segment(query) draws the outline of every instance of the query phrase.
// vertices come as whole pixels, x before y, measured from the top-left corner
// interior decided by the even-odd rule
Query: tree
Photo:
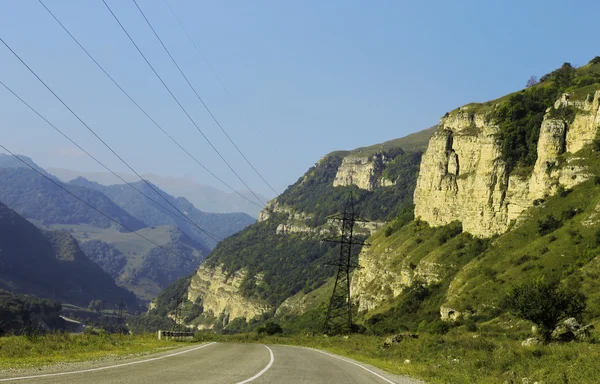
[[[559,280],[547,280],[543,277],[537,279],[532,282],[519,285],[513,288],[506,298],[505,303],[508,309],[517,316],[535,323],[538,327],[544,340],[548,340],[552,332],[561,320],[570,317],[576,317],[582,313],[586,306],[586,299],[583,294],[573,289],[561,288]]]
[[[539,83],[537,77],[532,75],[528,80],[526,86],[526,88],[529,88]]]

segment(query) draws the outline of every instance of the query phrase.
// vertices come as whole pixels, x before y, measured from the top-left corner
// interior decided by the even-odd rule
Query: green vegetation
[[[570,317],[577,317],[585,310],[585,296],[576,290],[570,290],[560,287],[560,281],[556,280],[547,280],[543,278],[539,278],[531,283],[524,283],[514,287],[506,298],[505,303],[506,307],[516,315],[524,319],[535,323],[539,328],[544,339],[549,341],[550,335],[560,321],[561,320]]]
[[[595,383],[600,375],[600,367],[597,362],[600,357],[600,344],[595,343],[587,344],[571,343],[543,345],[532,347],[521,347],[521,339],[527,332],[525,325],[507,317],[502,323],[483,324],[476,333],[468,331],[466,325],[453,328],[443,335],[427,332],[418,333],[416,338],[406,337],[398,344],[394,344],[389,348],[383,348],[385,337],[354,334],[347,338],[341,336],[335,337],[295,335],[269,336],[250,333],[235,335],[221,335],[204,332],[196,333],[196,341],[221,341],[297,345],[321,349],[376,366],[389,372],[421,379],[429,383],[459,383],[490,384],[517,383],[537,381],[547,383],[575,383],[590,384]],[[512,331],[508,334],[505,327],[510,327]]]
[[[394,160],[384,165],[379,157],[380,165],[374,170],[387,179],[395,182],[395,186],[389,187],[377,188],[373,191],[362,190],[353,186],[333,188],[333,183],[338,169],[342,161],[342,157],[337,155],[328,155],[317,165],[309,169],[307,173],[277,198],[277,202],[293,207],[296,211],[309,212],[313,215],[312,226],[324,225],[328,216],[341,212],[349,192],[352,191],[354,195],[356,210],[363,217],[370,220],[390,220],[395,218],[398,214],[411,205],[422,153],[418,152],[405,152],[400,149],[382,155]]]
[[[64,333],[24,336],[9,336],[0,338],[0,369],[8,369],[38,367],[65,362],[72,362],[94,360],[105,358],[112,358],[160,352],[170,348],[174,348],[182,345],[173,341],[157,340],[156,334],[131,335],[111,334],[101,332],[97,334],[86,333],[75,335]]]
[[[72,303],[86,307],[92,299],[113,303],[122,298],[133,309],[137,304],[137,300],[132,293],[116,285],[110,276],[85,256],[74,239],[68,233],[61,231],[42,231],[12,210],[0,203],[0,244],[2,244],[0,255],[0,289],[46,297],[52,297],[61,302]]]
[[[25,217],[39,220],[44,224],[60,223],[65,224],[75,224],[86,223],[102,228],[116,227],[116,224],[73,197],[33,170],[21,168],[0,168],[0,200]],[[100,192],[76,186],[62,185],[80,198],[109,216],[115,218],[132,230],[137,230],[146,226],[143,222],[132,216],[125,211]],[[118,226],[117,230],[126,231],[123,227]]]
[[[53,300],[47,299],[42,299],[29,295],[23,295],[0,290],[0,336],[7,334],[27,334],[45,332],[42,323],[55,327],[60,328],[63,322],[59,315],[61,308],[61,304]]]
[[[552,107],[562,93],[571,93],[571,100],[585,99],[591,93],[600,88],[600,65],[593,60],[587,65],[577,69],[566,63],[560,68],[540,78],[540,82],[521,91],[510,95],[497,101],[500,105],[490,115],[491,120],[500,127],[499,138],[501,145],[502,158],[506,161],[510,169],[519,168],[527,168],[533,166],[537,158],[537,145],[541,125],[546,109],[551,108],[550,117],[564,120],[568,125],[572,122],[575,115],[575,110],[572,106],[563,107],[556,109]]]
[[[258,223],[232,236],[218,246],[205,262],[210,266],[223,266],[224,270],[231,274],[243,268],[247,269],[248,273],[240,288],[241,293],[247,297],[263,300],[273,305],[278,305],[284,300],[300,291],[308,292],[322,285],[325,280],[333,274],[334,270],[323,265],[327,262],[334,260],[337,255],[337,249],[335,244],[320,241],[318,238],[301,234],[280,235],[276,233],[276,228],[281,221],[275,218]],[[256,276],[259,272],[263,276],[260,282],[256,282]],[[356,247],[357,253],[360,248]]]

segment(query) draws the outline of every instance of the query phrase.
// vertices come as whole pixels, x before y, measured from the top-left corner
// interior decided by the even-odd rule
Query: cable
[[[0,79],[0,84],[24,104],[33,112],[59,133],[101,166],[125,183],[148,199],[176,217],[177,218],[186,220],[200,229],[189,217],[185,216],[181,217],[164,206],[137,188],[131,183],[127,181],[120,176],[86,150],[78,144],[62,131],[41,114],[22,98],[3,82]],[[210,236],[213,240],[218,242],[215,238],[223,239],[219,236],[204,230],[205,234],[210,234]]]
[[[247,163],[269,188],[277,195],[277,193],[267,181],[247,158],[240,149],[213,114],[212,112],[205,103],[173,57],[141,9],[136,0],[132,0],[159,41],[175,65],[197,97],[214,121],[234,147]],[[178,23],[201,56],[204,61],[206,62],[214,76],[218,79],[221,84],[226,90],[231,98],[231,95],[221,80],[216,74],[200,52],[197,46],[185,29],[169,5],[166,0],[164,0],[171,12],[174,16]]]
[[[67,189],[65,188],[48,176],[44,174],[9,150],[0,143],[0,148],[1,148],[13,156],[27,166],[51,182],[55,185],[92,209],[113,222],[124,228],[130,232],[135,234],[145,240],[153,244],[158,247],[170,252],[169,250],[155,242],[120,223],[120,222],[104,213],[82,199],[77,196]]]
[[[106,143],[84,120],[80,117],[46,84],[21,58],[0,36],[0,40],[13,54],[58,100],[104,145],[108,149],[124,164],[163,199],[183,216],[186,215],[167,199],[150,183],[146,180]],[[205,230],[198,226],[196,227],[202,231],[211,238],[212,238]],[[215,238],[214,241],[218,242]]]
[[[205,166],[176,140],[154,119],[137,103],[103,67],[83,46],[54,14],[43,2],[42,0],[38,0],[46,10],[63,29],[94,63],[133,104],[157,127],[176,145],[194,161],[220,182],[232,191],[249,202],[259,207],[263,207],[237,191]]]
[[[213,149],[233,173],[256,198],[261,204],[265,204],[257,195],[246,183],[225,159],[208,138],[203,132],[195,121],[179,101],[151,64],[120,21],[105,0],[102,0],[106,7],[133,44],[157,77],[188,118]]]

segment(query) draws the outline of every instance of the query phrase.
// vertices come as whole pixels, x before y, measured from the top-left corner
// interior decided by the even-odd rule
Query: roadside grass
[[[182,346],[182,344],[174,341],[158,341],[155,334],[133,335],[111,334],[106,333],[94,334],[80,334],[57,333],[35,336],[12,336],[0,337],[0,370],[40,367],[65,362],[77,362],[146,354],[160,352],[168,349]]]
[[[284,335],[280,336],[261,336],[255,333],[232,335],[221,335],[209,333],[198,333],[196,339],[200,341],[245,342],[302,346],[315,348],[351,358],[380,368],[391,373],[410,376],[431,383],[516,383],[529,382],[525,378],[542,383],[597,383],[600,376],[600,344],[592,343],[576,343],[552,344],[529,347],[520,346],[522,338],[512,337],[491,331],[472,333],[457,327],[445,335],[420,334],[418,339],[408,338],[386,350],[383,346],[386,337],[359,335],[329,337],[317,336]]]

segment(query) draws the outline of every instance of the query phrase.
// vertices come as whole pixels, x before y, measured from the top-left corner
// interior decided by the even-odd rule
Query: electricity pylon
[[[341,221],[341,235],[336,238],[326,240],[326,241],[335,242],[340,244],[340,254],[337,262],[327,264],[338,267],[335,284],[330,300],[323,332],[331,335],[351,332],[352,328],[351,302],[350,289],[350,270],[359,266],[352,262],[352,245],[367,245],[363,241],[353,241],[353,230],[356,222],[363,222],[367,221],[355,215],[353,195],[351,192],[342,215],[336,215],[330,218],[333,220]]]

